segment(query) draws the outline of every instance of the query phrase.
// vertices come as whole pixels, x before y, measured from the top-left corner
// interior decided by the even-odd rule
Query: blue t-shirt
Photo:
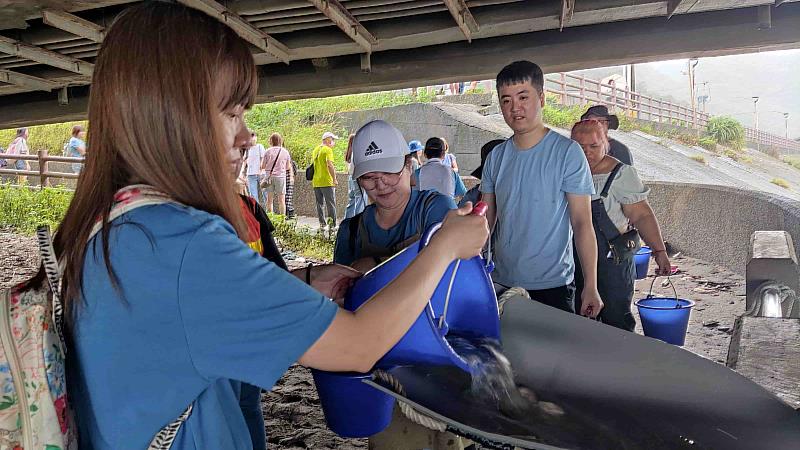
[[[571,240],[572,236],[566,193],[589,195],[595,193],[588,164],[579,144],[550,130],[538,144],[529,149],[518,150],[511,139],[496,147],[489,155],[484,166],[480,188],[481,192],[495,195],[498,218],[493,237],[493,249],[496,268],[492,275],[494,281],[507,286],[517,286],[531,290],[548,289],[566,285],[573,281],[574,265]]]
[[[85,142],[77,137],[71,137],[67,144],[67,151],[65,156],[74,157],[83,157],[78,149],[80,147],[85,147]]]
[[[367,206],[362,214],[361,219],[369,236],[369,241],[374,245],[385,248],[389,248],[411,238],[419,231],[423,232],[432,225],[442,221],[449,210],[456,207],[453,199],[449,196],[433,191],[418,191],[412,190],[409,201],[400,220],[397,224],[387,230],[382,228],[377,224],[375,216],[375,204]],[[351,219],[343,220],[337,235],[334,254],[334,262],[345,265],[349,265],[361,258],[361,246],[362,238],[358,232],[352,248],[350,244],[350,233]],[[420,227],[420,216],[425,223]],[[424,212],[420,210],[426,208]]]
[[[324,333],[336,314],[337,306],[304,283],[250,249],[221,217],[188,207],[166,204],[140,207],[116,220],[109,237],[111,262],[124,297],[112,286],[102,255],[101,236],[94,237],[88,247],[83,274],[83,294],[75,320],[68,382],[78,419],[82,448],[105,449],[145,449],[155,434],[194,402],[193,412],[178,433],[173,449],[251,449],[251,438],[238,402],[242,381],[267,389]]]
[[[454,197],[458,197],[466,195],[467,190],[463,181],[459,175],[453,170],[453,179],[455,188]],[[419,178],[420,168],[417,168],[413,173],[414,178],[417,184],[411,188],[413,190],[418,190],[419,184]]]

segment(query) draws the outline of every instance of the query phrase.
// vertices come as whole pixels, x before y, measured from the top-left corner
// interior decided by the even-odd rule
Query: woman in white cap
[[[354,168],[353,177],[373,202],[362,213],[344,221],[337,235],[333,262],[350,266],[363,271],[368,270],[400,251],[419,238],[428,227],[442,220],[449,210],[456,207],[452,197],[432,191],[411,190],[411,159],[406,142],[399,130],[385,121],[375,120],[364,125],[355,135],[352,148],[352,157]]]

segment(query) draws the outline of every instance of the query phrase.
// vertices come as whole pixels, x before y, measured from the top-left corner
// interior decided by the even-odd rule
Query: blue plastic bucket
[[[371,378],[371,374],[351,373],[338,373],[312,370],[312,372],[328,427],[340,436],[351,438],[362,438],[371,436],[384,430],[390,424],[395,401],[393,397],[365,384],[362,380]]]
[[[651,249],[646,246],[642,246],[641,250],[638,250],[634,257],[636,273],[636,279],[638,280],[646,278],[648,272],[651,255]]]
[[[388,369],[401,365],[419,364],[436,365],[454,365],[466,371],[470,370],[469,365],[454,351],[444,337],[451,331],[461,336],[486,337],[499,339],[500,335],[497,302],[492,283],[486,271],[486,261],[479,256],[468,260],[451,263],[441,280],[427,306],[401,340],[375,365],[379,368]],[[369,272],[355,283],[346,297],[344,307],[353,312],[404,270],[426,244],[437,228],[433,225],[417,244],[413,244]],[[450,293],[450,300],[446,315],[446,321],[441,328],[438,320],[443,316],[448,289]]]
[[[691,309],[696,303],[691,300],[672,298],[651,297],[639,300],[635,303],[638,309],[644,333],[646,336],[658,339],[667,343],[680,346],[684,345]]]

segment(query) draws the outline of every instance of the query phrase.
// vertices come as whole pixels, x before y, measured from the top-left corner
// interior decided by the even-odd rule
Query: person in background
[[[603,105],[597,105],[591,107],[581,116],[581,120],[595,120],[601,123],[605,132],[605,136],[610,146],[608,155],[629,166],[633,166],[633,159],[629,148],[624,144],[608,136],[609,129],[616,130],[619,126],[619,120],[617,116],[609,113],[608,108]]]
[[[466,189],[457,173],[453,171],[443,162],[447,145],[443,138],[433,137],[426,141],[424,153],[426,158],[425,164],[421,166],[415,175],[417,180],[417,186],[419,190],[434,190],[438,192],[449,196],[453,198],[462,196],[466,193]]]
[[[6,149],[6,153],[10,155],[29,155],[29,150],[27,142],[29,134],[28,128],[18,128],[16,131],[15,137]],[[23,160],[13,160],[14,162],[12,167],[17,170],[30,170],[30,162]],[[27,175],[18,175],[17,177],[19,186],[27,184]]]
[[[296,216],[296,214],[293,203],[294,195],[294,186],[296,178],[297,168],[295,161],[292,159],[290,159],[290,164],[287,168],[286,181],[287,179],[286,198],[286,215],[287,219],[294,219]]]
[[[591,219],[590,197],[594,192],[590,170],[580,146],[573,141],[547,128],[543,121],[542,110],[545,104],[543,73],[537,64],[527,61],[517,61],[503,68],[497,75],[497,86],[500,106],[505,122],[514,132],[513,136],[489,154],[484,165],[481,182],[481,198],[487,205],[487,219],[493,229],[495,270],[492,275],[493,281],[502,288],[521,287],[527,290],[533,300],[569,312],[574,312],[575,296],[573,245],[573,236],[583,269],[584,281],[580,314],[594,318],[599,314],[603,304],[597,290],[596,273],[597,245]]]
[[[314,175],[312,180],[312,184],[315,196],[316,208],[320,226],[320,230],[325,231],[326,227],[333,231],[336,229],[336,220],[335,187],[337,182],[334,163],[333,148],[338,137],[331,132],[325,132],[322,137],[322,143],[313,150],[312,155],[312,159],[314,167]]]
[[[461,197],[466,193],[466,189],[459,175],[443,162],[447,145],[445,139],[434,137],[426,141],[424,153],[426,158],[425,164],[414,174],[417,181],[417,188],[420,190],[434,190],[455,199]]]
[[[86,146],[85,139],[86,133],[82,125],[74,125],[71,133],[71,137],[64,148],[65,152],[65,156],[72,157],[85,157],[86,151]],[[83,164],[79,162],[76,162],[71,165],[73,173],[77,174],[81,171]]]
[[[443,138],[439,138],[443,142],[445,151],[445,155],[442,159],[442,163],[447,166],[451,168],[454,172],[458,173],[459,170],[456,158],[454,154],[450,152],[449,143]]]
[[[412,173],[419,169],[422,163],[421,162],[420,154],[425,150],[422,144],[419,140],[413,140],[408,143],[409,153],[412,159],[411,162]],[[413,184],[413,178],[412,181]]]
[[[287,168],[291,166],[291,157],[288,150],[283,147],[283,141],[282,136],[278,133],[273,133],[269,138],[270,146],[266,151],[265,156],[262,161],[261,169],[264,174],[260,184],[264,188],[266,200],[266,209],[269,213],[273,213],[273,202],[277,201],[277,212],[282,215],[286,215],[286,198]]]
[[[366,196],[357,182],[353,177],[352,145],[355,134],[351,133],[348,138],[348,144],[345,156],[345,160],[348,164],[348,203],[346,209],[344,218],[346,219],[350,218],[363,211],[367,202]]]
[[[257,136],[255,132],[251,132],[251,136],[248,144],[249,146],[246,156],[245,163],[245,172],[249,194],[252,197],[258,202],[264,204],[263,194],[260,189],[260,185],[261,163],[266,153],[264,146],[257,143]]]
[[[479,183],[469,189],[459,202],[459,207],[468,201],[475,205],[479,201],[481,196],[480,189],[480,181],[482,177],[483,167],[490,152],[497,146],[506,141],[500,139],[496,139],[488,142],[482,146],[480,151],[481,163],[471,174],[471,176],[478,179]]]
[[[409,266],[356,312],[345,311],[329,298],[342,298],[357,272],[337,266],[328,270],[307,266],[294,275],[255,253],[244,241],[251,238],[240,198],[233,191],[229,152],[248,139],[243,114],[255,101],[259,76],[249,45],[225,24],[197,10],[173,3],[144,1],[123,11],[108,29],[96,59],[88,107],[94,145],[54,240],[55,252],[64,265],[61,287],[70,358],[66,377],[82,448],[147,449],[159,429],[181,417],[182,421],[170,429],[175,440],[162,445],[177,450],[252,448],[254,438],[239,404],[244,383],[269,390],[294,362],[325,371],[368,371],[414,324],[452,260],[476,256],[488,234],[485,219],[464,208],[449,214],[443,226]],[[132,209],[111,222],[106,214],[115,202],[132,201],[148,191],[170,202]],[[46,276],[43,269],[28,287],[44,289]],[[96,218],[102,231],[91,237]]]
[[[605,306],[598,316],[602,322],[627,331],[634,331],[636,322],[631,311],[631,302],[634,290],[635,276],[634,255],[640,246],[626,244],[639,242],[639,235],[651,248],[658,266],[657,275],[669,275],[671,267],[657,220],[647,200],[649,189],[645,187],[634,168],[608,155],[609,143],[605,136],[605,127],[597,120],[585,120],[574,125],[571,136],[582,148],[589,165],[596,194],[592,195],[592,221],[597,243],[597,288]],[[582,277],[578,263],[575,277],[578,294],[582,289]],[[611,242],[618,244],[612,248]]]
[[[412,191],[410,183],[410,156],[406,142],[399,130],[385,121],[376,120],[366,124],[355,134],[353,146],[354,177],[367,194],[372,203],[365,208],[363,212],[343,221],[336,238],[333,262],[350,266],[361,271],[367,271],[419,239],[422,233],[430,226],[441,221],[450,209],[456,208],[451,197],[432,191]],[[375,148],[380,148],[382,152],[375,152]]]

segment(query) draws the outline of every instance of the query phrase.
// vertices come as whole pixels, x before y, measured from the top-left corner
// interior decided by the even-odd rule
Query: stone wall
[[[699,258],[725,267],[737,273],[744,274],[751,234],[758,230],[785,230],[792,236],[796,252],[800,253],[800,203],[766,193],[719,186],[661,182],[647,182],[651,190],[649,202],[657,217],[665,239],[686,255]]]

